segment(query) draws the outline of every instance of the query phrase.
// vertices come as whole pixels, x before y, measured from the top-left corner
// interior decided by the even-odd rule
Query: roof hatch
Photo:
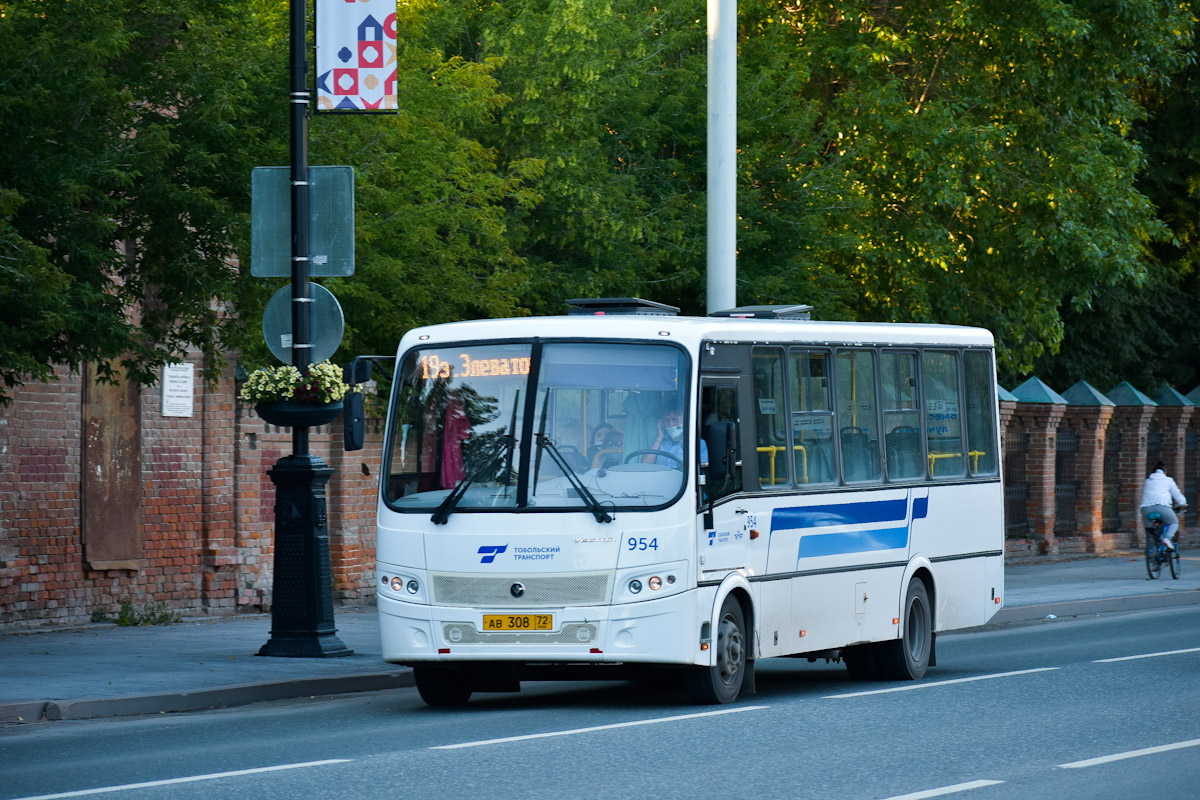
[[[707,316],[714,317],[785,320],[810,320],[813,306],[800,304],[802,305],[766,305],[744,306],[711,312]]]
[[[656,316],[678,316],[679,308],[639,298],[582,298],[566,300],[568,315],[633,315]]]

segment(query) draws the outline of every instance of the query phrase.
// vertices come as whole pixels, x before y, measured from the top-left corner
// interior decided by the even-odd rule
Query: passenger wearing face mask
[[[642,463],[653,463],[683,470],[683,440],[682,413],[676,401],[667,403],[660,412],[657,426],[658,436],[648,449],[657,450],[675,457],[651,454],[643,456]],[[701,462],[708,462],[708,456],[706,442],[700,440]]]

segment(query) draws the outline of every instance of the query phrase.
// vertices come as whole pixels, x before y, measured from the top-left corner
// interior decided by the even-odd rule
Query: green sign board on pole
[[[354,184],[353,168],[348,166],[309,166],[309,276],[315,278],[354,275]],[[260,167],[252,170],[252,218],[251,275],[258,277],[291,277],[291,203],[288,167]]]

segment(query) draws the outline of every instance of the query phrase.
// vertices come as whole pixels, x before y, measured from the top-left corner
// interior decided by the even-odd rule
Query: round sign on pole
[[[342,310],[335,296],[320,284],[308,283],[312,301],[310,313],[311,351],[311,363],[319,363],[331,357],[340,344],[344,331],[344,318]],[[278,290],[268,303],[264,312],[262,324],[264,339],[272,354],[285,364],[292,364],[292,320],[291,316],[292,288],[288,285]]]

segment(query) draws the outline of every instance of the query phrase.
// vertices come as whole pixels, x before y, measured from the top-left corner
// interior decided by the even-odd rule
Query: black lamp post
[[[293,454],[279,460],[269,474],[276,487],[274,575],[271,638],[259,651],[259,656],[306,657],[335,657],[353,654],[337,637],[333,614],[332,581],[325,488],[332,471],[321,459],[309,453],[309,432],[306,426],[293,427]],[[307,85],[307,0],[290,0],[290,114],[291,154],[290,177],[292,280],[292,363],[303,373],[311,362],[312,346],[309,281],[309,202],[307,124],[310,95]]]

